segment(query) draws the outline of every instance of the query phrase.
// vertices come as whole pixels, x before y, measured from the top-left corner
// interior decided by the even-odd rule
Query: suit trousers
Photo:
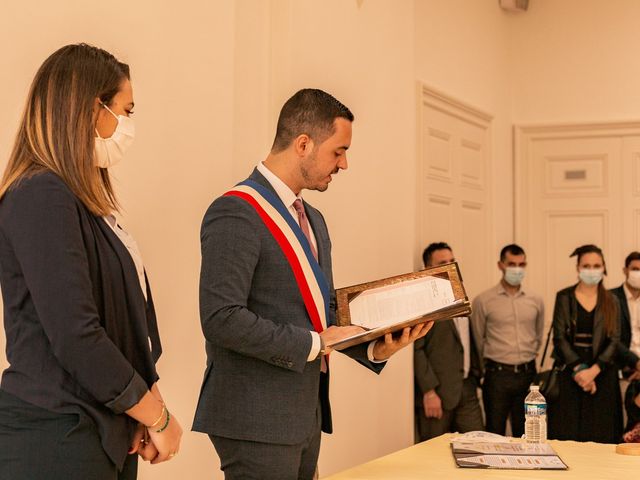
[[[224,473],[226,480],[313,480],[316,470],[320,447],[321,433],[321,408],[318,402],[316,423],[310,435],[302,443],[293,445],[283,445],[232,439],[213,435],[209,436],[221,461],[221,469]]]
[[[137,455],[129,455],[121,473],[103,450],[97,429],[89,418],[75,414],[60,414],[40,408],[0,390],[0,479],[24,480],[135,480],[137,476]]]
[[[528,394],[530,386],[535,375],[535,368],[530,368],[526,371],[522,370],[516,372],[497,368],[487,364],[483,386],[483,400],[486,417],[486,429],[490,432],[504,435],[506,431],[506,423],[508,418],[510,419],[513,438],[519,438],[523,435],[525,418],[524,407],[524,400]]]
[[[463,433],[471,431],[479,431],[483,430],[482,415],[477,393],[477,384],[474,378],[470,377],[464,380],[462,394],[459,403],[452,409],[443,409],[443,413],[441,419],[425,417],[423,408],[415,412],[418,419],[418,425],[419,441],[424,441],[441,435],[450,432],[458,432]]]

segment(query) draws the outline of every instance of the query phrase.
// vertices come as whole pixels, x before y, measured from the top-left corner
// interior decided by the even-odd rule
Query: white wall
[[[532,0],[527,14],[514,15],[510,24],[510,33],[514,94],[513,123],[579,122],[638,119],[640,115],[640,61],[637,54],[637,26],[640,19],[640,3],[634,0]]]
[[[474,1],[462,0],[416,0],[415,5],[415,63],[416,77],[427,85],[493,115],[493,130],[491,169],[491,222],[494,229],[490,252],[478,252],[479,260],[489,255],[498,259],[500,248],[513,240],[512,174],[511,131],[511,76],[509,52],[509,24],[511,16],[500,9],[497,1],[489,0]],[[500,278],[496,267],[494,279]]]

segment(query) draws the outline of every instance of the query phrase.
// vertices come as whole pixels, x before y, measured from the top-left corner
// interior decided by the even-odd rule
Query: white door
[[[461,270],[467,292],[470,297],[486,287],[491,278],[494,262],[489,254],[491,231],[489,207],[490,177],[489,173],[491,137],[490,130],[491,116],[450,97],[420,84],[417,116],[418,120],[418,231],[416,252],[421,252],[431,242],[444,241],[451,245]],[[416,258],[417,268],[422,266],[421,258]]]

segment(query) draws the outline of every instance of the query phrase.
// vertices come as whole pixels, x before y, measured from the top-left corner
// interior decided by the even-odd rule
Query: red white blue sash
[[[233,196],[243,199],[253,207],[280,247],[291,268],[310,319],[316,332],[320,333],[326,328],[329,317],[329,286],[326,278],[313,254],[307,238],[298,224],[278,196],[262,185],[252,180],[246,180],[227,192],[224,196]]]

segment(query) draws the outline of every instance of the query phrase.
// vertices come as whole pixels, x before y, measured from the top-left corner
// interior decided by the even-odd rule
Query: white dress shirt
[[[138,245],[133,237],[119,226],[114,215],[103,216],[103,219],[108,226],[113,230],[116,235],[127,249],[134,263],[137,272],[138,278],[142,292],[146,302],[147,298],[147,287],[143,263],[142,257]]]
[[[470,369],[470,335],[469,330],[470,326],[468,317],[454,317],[453,320],[459,335],[463,348],[463,358],[464,378],[467,379]]]

